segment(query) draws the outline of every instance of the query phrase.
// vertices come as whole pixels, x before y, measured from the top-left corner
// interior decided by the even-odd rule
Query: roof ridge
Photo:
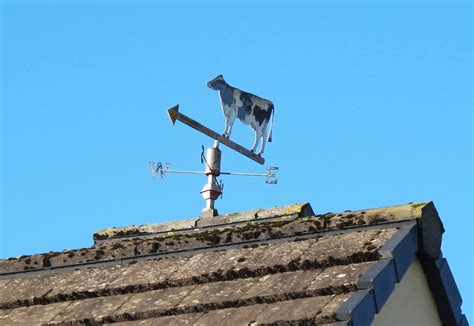
[[[311,216],[315,214],[309,202],[305,202],[284,206],[276,206],[272,208],[262,209],[257,209],[246,211],[226,214],[214,217],[203,217],[180,220],[157,223],[146,224],[137,226],[119,227],[108,228],[97,231],[93,235],[94,242],[117,238],[162,234],[179,231],[191,231],[197,228],[221,227],[252,222],[257,222],[277,218],[291,218]]]
[[[116,239],[162,235],[170,233],[174,234],[191,232],[198,229],[226,227],[251,223],[258,223],[281,218],[283,219],[288,218],[321,217],[325,216],[350,218],[354,215],[360,214],[375,215],[379,214],[384,216],[388,219],[413,219],[422,217],[424,208],[434,204],[430,201],[397,205],[366,209],[350,210],[346,210],[340,213],[334,213],[330,212],[322,214],[315,214],[309,202],[283,206],[276,206],[272,208],[264,209],[257,209],[235,213],[226,214],[209,218],[196,218],[165,222],[154,224],[146,224],[137,226],[105,228],[94,233],[93,239],[96,244],[105,241]]]

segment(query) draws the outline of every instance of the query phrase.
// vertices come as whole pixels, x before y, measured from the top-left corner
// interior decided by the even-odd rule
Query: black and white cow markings
[[[232,128],[235,118],[238,118],[243,124],[248,125],[254,130],[255,138],[251,151],[255,152],[261,138],[262,144],[258,155],[263,155],[266,142],[272,142],[272,131],[274,111],[274,107],[272,102],[252,94],[231,86],[225,81],[222,75],[220,75],[207,83],[208,87],[219,92],[223,112],[226,119],[225,124],[225,129],[223,133],[224,137],[230,138]],[[267,139],[267,126],[270,120],[270,116],[272,120],[269,134]]]

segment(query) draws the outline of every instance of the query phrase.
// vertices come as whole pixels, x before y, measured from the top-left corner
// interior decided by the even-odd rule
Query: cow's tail
[[[271,123],[270,130],[267,140],[267,142],[272,142],[272,135],[273,121],[275,113],[274,107],[272,103],[271,105],[271,109],[272,119]]]

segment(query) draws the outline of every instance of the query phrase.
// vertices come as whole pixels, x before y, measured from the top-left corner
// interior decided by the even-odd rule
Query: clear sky
[[[221,133],[225,127],[216,92],[206,88],[206,82],[221,73],[230,84],[272,100],[275,105],[274,142],[268,145],[266,155],[267,164],[280,166],[279,185],[266,185],[262,178],[224,177],[225,193],[216,206],[223,213],[309,201],[317,213],[361,209],[433,200],[445,225],[443,248],[464,299],[463,311],[473,319],[472,126],[472,5],[466,1],[403,1],[251,2],[68,1],[3,1],[1,5],[1,188],[0,258],[91,246],[93,232],[103,228],[165,221],[198,216],[204,205],[199,193],[206,180],[203,176],[168,175],[164,180],[152,178],[147,161],[170,161],[175,169],[201,170],[200,145],[211,146],[211,140],[182,124],[171,126],[165,111],[179,102],[181,111]],[[265,172],[263,167],[224,147],[222,170],[244,172]],[[248,127],[235,122],[233,139],[250,148],[253,135]]]

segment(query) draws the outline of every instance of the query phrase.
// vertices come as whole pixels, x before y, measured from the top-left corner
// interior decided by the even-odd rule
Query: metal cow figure
[[[258,156],[264,153],[266,141],[272,142],[272,131],[274,111],[274,107],[272,102],[241,90],[231,86],[225,81],[222,75],[220,75],[207,83],[208,87],[219,92],[223,112],[226,119],[223,136],[230,138],[233,124],[236,117],[240,119],[243,124],[248,125],[254,130],[255,136],[255,141],[250,151],[255,152],[261,137],[262,143]],[[270,132],[267,140],[267,126],[271,116],[272,118],[272,123],[270,127]]]

